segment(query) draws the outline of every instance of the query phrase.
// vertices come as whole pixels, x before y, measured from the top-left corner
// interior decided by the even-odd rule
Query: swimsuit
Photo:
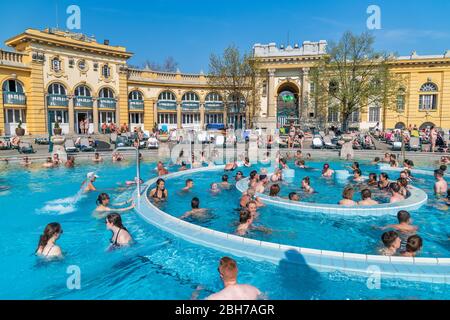
[[[158,190],[159,192],[158,188],[155,193],[154,193],[152,197],[157,199],[161,200],[166,198],[165,193],[165,189],[161,190],[162,194],[160,198],[158,195]]]
[[[123,229],[119,229],[119,230],[116,236],[114,242],[111,238],[111,248],[118,248],[122,246],[116,241],[118,241],[118,237],[120,233],[120,231]]]

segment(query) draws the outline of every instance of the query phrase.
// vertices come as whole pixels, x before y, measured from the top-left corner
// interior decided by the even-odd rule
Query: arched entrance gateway
[[[289,126],[292,122],[295,126],[299,124],[299,88],[295,84],[291,83],[285,83],[279,87],[277,94],[278,95],[277,102],[277,127],[280,128],[285,126]]]

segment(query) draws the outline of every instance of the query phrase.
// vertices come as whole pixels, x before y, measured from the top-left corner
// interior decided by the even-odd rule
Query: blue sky
[[[2,1],[0,37],[2,41],[29,28],[43,29],[49,26],[56,26],[56,14],[58,10],[59,26],[65,26],[67,17],[66,8],[73,3],[81,7],[82,27],[80,31],[89,35],[95,35],[98,41],[109,38],[112,45],[122,45],[135,54],[129,63],[140,66],[147,60],[161,62],[168,56],[173,56],[178,62],[182,72],[191,72],[208,71],[209,56],[212,52],[219,53],[229,44],[234,43],[242,50],[250,51],[254,43],[269,43],[286,44],[289,35],[291,44],[304,41],[337,40],[346,29],[358,33],[366,31],[366,21],[368,17],[366,10],[369,5],[378,5],[381,9],[381,17],[382,29],[373,31],[376,38],[376,49],[407,55],[415,50],[420,54],[441,54],[450,48],[450,1],[446,0],[318,0],[314,1],[292,0],[277,1],[255,0],[151,0],[144,1],[90,0],[43,0],[37,1],[20,0],[16,1]]]

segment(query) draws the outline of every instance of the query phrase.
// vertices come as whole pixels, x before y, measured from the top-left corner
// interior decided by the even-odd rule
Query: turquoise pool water
[[[204,287],[201,298],[222,288],[216,269],[218,261],[225,254],[180,240],[149,225],[133,212],[123,214],[124,224],[136,241],[135,245],[127,249],[107,252],[110,236],[103,222],[92,217],[97,193],[79,197],[78,190],[87,172],[95,170],[100,177],[96,183],[97,188],[108,193],[119,202],[128,198],[132,191],[124,187],[124,181],[133,179],[135,172],[132,163],[111,164],[107,163],[99,166],[89,164],[79,165],[73,169],[25,169],[11,165],[7,168],[1,167],[0,184],[9,186],[10,190],[0,193],[0,204],[3,219],[2,224],[0,255],[0,298],[5,299],[188,299],[199,284]],[[382,280],[381,290],[370,290],[366,285],[367,279],[339,273],[318,273],[308,268],[298,269],[285,264],[275,265],[238,258],[240,272],[239,281],[256,285],[272,299],[450,299],[448,285],[436,285],[402,281]],[[277,239],[311,248],[331,249],[370,253],[377,244],[380,233],[369,226],[393,222],[391,217],[364,221],[325,217],[300,217],[288,212],[272,211],[261,211],[261,223],[276,230],[272,235],[253,234],[252,237],[270,240]],[[198,223],[229,232],[233,231],[237,213],[235,209],[239,193],[234,189],[215,198],[205,192],[205,186],[221,176],[219,172],[214,176],[193,175],[196,185],[193,192],[200,196],[203,208],[221,204],[213,213],[213,218]],[[448,212],[425,206],[419,213],[413,215],[416,224],[420,225],[425,242],[424,256],[448,256]],[[43,262],[34,256],[38,238],[46,224],[55,221],[60,222],[64,231],[59,243],[65,254],[65,259],[59,262]],[[169,213],[180,216],[187,208],[192,195],[176,195],[184,181],[168,181],[171,200],[166,208]],[[68,266],[77,265],[81,271],[81,290],[69,290],[66,285]],[[142,164],[142,173],[145,180],[155,176],[153,163],[149,161]],[[332,236],[327,242],[325,234]]]

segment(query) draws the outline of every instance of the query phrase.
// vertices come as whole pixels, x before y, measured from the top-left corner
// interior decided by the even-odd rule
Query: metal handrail
[[[113,153],[119,151],[132,151],[132,150],[136,152],[136,166],[137,182],[136,180],[137,186],[137,193],[138,199],[140,199],[141,193],[140,188],[141,184],[140,169],[140,164],[139,149],[134,147],[119,147],[115,149],[114,149]]]

